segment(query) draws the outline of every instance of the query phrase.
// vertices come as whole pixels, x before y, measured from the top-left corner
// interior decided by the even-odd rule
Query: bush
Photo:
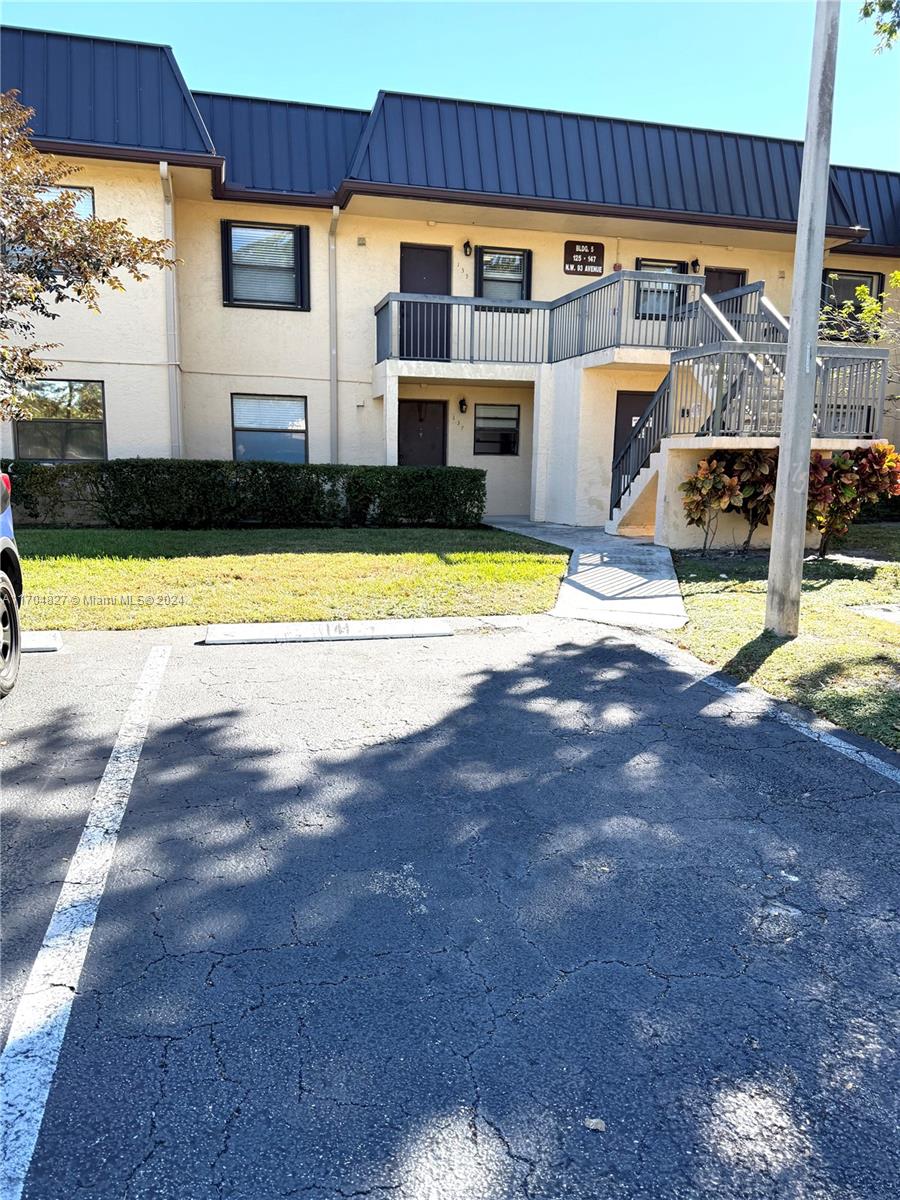
[[[778,455],[776,450],[763,450],[752,449],[733,452],[727,456],[726,471],[738,479],[742,503],[728,506],[740,512],[748,524],[748,532],[742,547],[744,553],[749,550],[753,537],[759,527],[768,525],[774,506]]]
[[[10,465],[14,506],[33,520],[72,524],[101,523],[124,528],[226,528],[255,524],[267,527],[432,525],[453,528],[479,525],[485,506],[485,471],[458,467],[400,467],[156,459],[117,459],[106,462],[47,465],[16,462]]]
[[[808,501],[807,526],[821,531],[819,557],[826,557],[833,539],[845,536],[851,525],[858,517],[864,504],[873,504],[883,499],[900,495],[900,457],[891,444],[881,442],[847,451],[834,451],[829,459],[816,452],[811,456]]]
[[[900,522],[900,496],[886,496],[873,503],[864,504],[856,523],[859,524],[890,522]]]
[[[719,516],[730,508],[741,508],[743,499],[737,476],[730,473],[725,461],[727,455],[717,455],[700,461],[695,472],[679,485],[681,491],[685,493],[683,503],[688,524],[702,528],[704,533],[702,555],[706,554],[716,532]]]
[[[834,539],[845,536],[850,526],[866,509],[876,510],[900,503],[900,457],[891,444],[879,442],[844,451],[835,450],[827,456],[816,450],[811,454],[809,472],[807,527],[821,532],[819,555],[825,557]],[[685,493],[683,503],[688,524],[700,526],[704,531],[704,555],[714,537],[719,515],[724,511],[739,511],[750,527],[743,548],[746,552],[757,527],[768,524],[773,508],[778,461],[778,450],[756,450],[718,451],[715,458],[704,459],[679,488]]]

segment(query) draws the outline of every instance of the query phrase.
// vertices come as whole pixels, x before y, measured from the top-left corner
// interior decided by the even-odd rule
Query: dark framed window
[[[635,314],[636,319],[653,320],[667,319],[674,315],[677,307],[684,302],[684,286],[662,281],[649,281],[645,283],[639,282],[636,289]],[[687,274],[688,266],[686,261],[643,258],[636,258],[636,267],[637,271],[660,272],[675,274]]]
[[[104,386],[101,381],[41,380],[33,383],[24,391],[20,401],[30,417],[15,422],[15,454],[18,459],[36,461],[77,461],[104,460],[107,456],[106,442]]]
[[[856,292],[859,287],[865,286],[872,296],[879,297],[884,289],[884,275],[879,273],[839,270],[826,268],[823,272],[822,281],[822,303],[839,307],[850,301],[856,308],[858,303]]]
[[[520,405],[507,404],[485,405],[475,404],[475,413],[474,454],[507,455],[516,456],[519,452]]]
[[[501,300],[527,300],[531,298],[531,274],[532,254],[530,250],[478,246],[476,252],[475,296]]]
[[[825,268],[822,278],[822,304],[836,310],[839,315],[827,314],[819,321],[823,336],[851,342],[869,342],[873,335],[873,330],[855,315],[861,308],[857,294],[857,288],[866,287],[871,296],[879,298],[884,290],[885,276],[879,273],[848,270],[838,270]],[[844,315],[844,307],[847,303],[853,306],[848,314]]]
[[[309,310],[309,226],[275,225],[246,222],[222,221],[223,262],[223,303],[229,306]]]
[[[306,397],[232,394],[233,457],[237,461],[266,461],[304,463],[308,461],[307,442]]]
[[[75,215],[82,219],[90,219],[95,215],[94,192],[93,188],[80,186],[60,185],[49,187],[43,190],[43,197],[47,199],[54,199],[63,193],[75,193]]]

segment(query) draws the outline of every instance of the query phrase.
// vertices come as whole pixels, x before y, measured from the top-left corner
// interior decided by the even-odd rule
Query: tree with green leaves
[[[900,0],[864,0],[860,10],[860,19],[867,20],[873,20],[877,42],[876,47],[877,52],[891,48],[896,40],[900,31]]]
[[[821,340],[834,343],[849,342],[860,344],[877,345],[888,350],[887,379],[888,393],[892,394],[896,385],[900,385],[900,313],[893,302],[900,289],[900,270],[889,274],[884,292],[874,295],[866,285],[857,286],[853,299],[825,301],[820,311],[819,334]]]
[[[98,312],[102,287],[123,291],[125,277],[142,282],[150,268],[164,269],[173,266],[172,243],[134,235],[123,219],[106,220],[78,215],[76,189],[65,185],[79,169],[61,158],[39,152],[31,143],[28,123],[34,112],[19,103],[14,90],[0,95],[0,165],[3,181],[0,212],[0,418],[28,415],[22,401],[30,384],[58,366],[47,357],[59,345],[38,340],[38,322],[58,317],[61,305],[74,302]]]

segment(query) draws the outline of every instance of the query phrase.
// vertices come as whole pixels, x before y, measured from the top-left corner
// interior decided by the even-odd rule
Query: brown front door
[[[718,294],[742,287],[746,282],[746,270],[709,268],[705,272],[705,291],[707,295],[714,296]]]
[[[442,401],[400,400],[398,406],[398,465],[421,466],[446,465],[446,443],[447,403]]]
[[[416,301],[400,301],[400,357],[408,359],[441,360],[446,361],[450,359],[451,308],[449,304]],[[451,249],[447,247],[403,244],[400,248],[400,292],[430,296],[450,296],[451,276]]]
[[[635,427],[654,397],[655,392],[641,392],[619,391],[617,395],[613,458],[615,459],[623,448]]]

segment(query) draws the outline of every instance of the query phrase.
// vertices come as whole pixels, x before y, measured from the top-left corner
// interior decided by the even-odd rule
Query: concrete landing
[[[565,547],[573,552],[552,614],[561,617],[586,619],[638,629],[678,629],[688,621],[669,550],[641,539],[628,539],[608,534],[600,527],[579,527],[532,521],[522,517],[497,517],[485,523],[494,527]]]

